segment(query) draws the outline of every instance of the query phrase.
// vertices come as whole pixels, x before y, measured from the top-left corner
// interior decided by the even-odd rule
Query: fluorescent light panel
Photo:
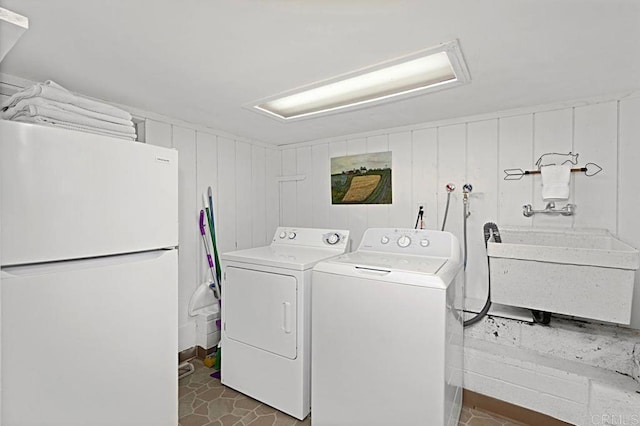
[[[323,113],[389,99],[452,83],[464,83],[469,79],[465,72],[456,72],[456,68],[460,71],[466,71],[456,41],[441,46],[434,54],[434,49],[430,49],[419,56],[414,55],[409,59],[400,62],[396,61],[391,65],[368,72],[348,75],[339,80],[255,105],[256,109],[285,120]],[[452,60],[451,52],[457,53]]]

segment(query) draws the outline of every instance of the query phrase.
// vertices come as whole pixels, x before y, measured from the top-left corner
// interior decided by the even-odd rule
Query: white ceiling
[[[29,17],[31,27],[2,62],[0,72],[38,81],[52,79],[77,92],[196,123],[267,143],[284,144],[513,108],[630,91],[640,89],[640,2],[635,0],[367,0],[183,0],[0,0],[0,6]],[[458,38],[471,75],[470,85],[361,110],[288,123],[283,123],[242,108],[246,103],[423,49]]]

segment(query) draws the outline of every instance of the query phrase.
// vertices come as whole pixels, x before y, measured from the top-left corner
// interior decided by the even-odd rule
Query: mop
[[[215,262],[216,271],[216,275],[218,283],[220,283],[221,277],[221,270],[217,247],[215,232],[214,212],[213,203],[213,198],[212,189],[209,185],[208,190],[208,208],[206,207],[205,208],[207,215],[211,237],[212,243]],[[204,205],[207,206],[207,203],[203,196]]]
[[[202,239],[211,275],[212,282],[211,286],[220,304],[221,294],[220,288],[217,277],[216,270],[207,241],[206,234],[204,218],[205,218],[205,211],[201,209],[200,211],[199,226]]]
[[[211,275],[211,281],[209,285],[215,296],[218,301],[219,306],[221,306],[221,294],[217,276],[210,250],[207,241],[205,225],[205,211],[201,209],[199,219],[199,227]],[[178,365],[178,380],[188,376],[195,371],[194,365],[187,361]]]
[[[210,185],[207,192],[208,200],[206,200],[203,193],[203,205],[204,203],[209,226],[209,228],[215,261],[215,274],[216,282],[220,283],[222,274],[221,273],[221,267],[218,254],[215,230],[213,199],[213,192]],[[220,379],[221,359],[221,347],[219,343],[215,355],[215,362],[213,367],[217,371],[210,375],[211,377]],[[221,320],[216,320],[216,326],[221,330]],[[221,311],[222,307],[222,299],[220,297],[218,301]]]

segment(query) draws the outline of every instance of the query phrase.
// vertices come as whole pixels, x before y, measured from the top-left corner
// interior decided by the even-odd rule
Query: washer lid
[[[425,287],[446,290],[453,281],[461,266],[447,258],[439,257],[431,257],[367,251],[357,251],[318,263],[314,268],[314,276],[319,273],[325,273],[368,280],[373,283],[377,281],[405,285]],[[314,277],[314,285],[321,285],[321,281],[317,281]]]
[[[405,272],[429,275],[435,275],[447,262],[447,258],[409,255],[401,255],[390,253],[367,251],[358,251],[346,254],[332,260],[332,263],[338,263],[351,264],[357,268],[383,269],[392,272]]]
[[[230,261],[241,262],[256,265],[266,266],[300,271],[310,269],[317,263],[343,253],[343,249],[326,249],[296,246],[298,247],[272,245],[267,246],[237,251],[225,253],[220,256],[222,261]]]

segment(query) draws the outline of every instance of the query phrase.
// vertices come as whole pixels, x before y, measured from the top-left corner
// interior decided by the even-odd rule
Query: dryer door
[[[297,279],[293,276],[228,266],[226,270],[226,275],[223,290],[224,330],[228,338],[259,348],[290,359],[295,359],[297,355]]]

